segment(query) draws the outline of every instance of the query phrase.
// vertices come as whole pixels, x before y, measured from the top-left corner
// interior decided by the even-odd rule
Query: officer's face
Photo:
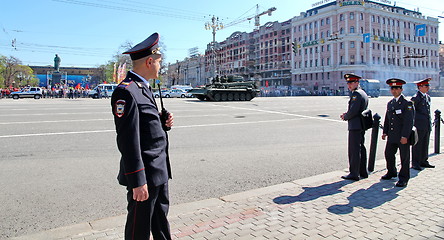
[[[419,91],[423,93],[427,93],[429,91],[430,87],[430,85],[426,84],[428,85],[422,85],[418,87]]]
[[[402,87],[391,87],[391,91],[392,95],[396,98],[401,95],[402,91],[403,91]]]
[[[357,89],[357,88],[359,84],[359,82],[355,82],[357,81],[353,82],[347,82],[348,89],[351,91],[353,91],[353,90]]]

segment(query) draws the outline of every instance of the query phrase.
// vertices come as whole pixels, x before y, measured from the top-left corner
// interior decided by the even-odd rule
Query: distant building
[[[204,57],[199,57],[198,61],[201,76],[206,79],[220,75],[240,75],[249,80],[258,80],[262,90],[302,90],[316,93],[345,94],[347,88],[342,76],[346,73],[354,73],[369,79],[377,79],[384,83],[386,79],[393,77],[404,79],[409,83],[427,77],[439,79],[439,66],[438,19],[424,16],[419,12],[385,4],[391,2],[386,0],[350,0],[323,0],[315,7],[282,23],[270,21],[251,33],[235,32],[224,41],[208,44]],[[191,77],[189,70],[196,60],[188,59],[174,64],[180,68],[179,84],[187,82],[195,86],[194,81],[186,81]],[[168,79],[174,76],[174,71],[169,70]]]

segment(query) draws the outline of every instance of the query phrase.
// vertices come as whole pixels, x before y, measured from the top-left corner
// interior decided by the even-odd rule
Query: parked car
[[[161,90],[162,97],[170,97],[169,92],[171,91],[167,90]],[[159,98],[159,91],[157,90],[158,91],[154,91],[153,94],[155,98]]]
[[[186,91],[182,89],[171,89],[169,95],[170,95],[169,97],[185,98],[188,94],[188,97],[192,95],[190,94]]]
[[[42,89],[39,87],[28,87],[19,91],[11,92],[10,95],[13,99],[25,98],[29,98],[40,99],[42,96]]]
[[[88,97],[91,97],[96,99],[99,98],[98,91],[97,91],[100,87],[100,91],[101,97],[104,97],[105,95],[105,90],[108,97],[111,97],[112,94],[115,89],[118,85],[119,84],[99,84],[93,89],[88,92]]]

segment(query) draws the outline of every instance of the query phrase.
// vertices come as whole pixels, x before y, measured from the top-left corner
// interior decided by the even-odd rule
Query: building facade
[[[249,80],[258,80],[262,90],[273,89],[302,90],[314,93],[325,92],[337,94],[344,94],[347,88],[343,79],[343,74],[352,72],[368,79],[377,79],[384,83],[386,79],[396,77],[411,82],[427,77],[439,79],[439,64],[438,19],[424,16],[419,12],[385,4],[385,0],[373,1],[364,0],[356,1],[338,0],[324,1],[320,5],[304,12],[283,23],[269,22],[250,33],[236,32],[222,42],[208,44],[204,56],[200,56],[198,62],[201,76],[206,79],[220,75],[240,75]],[[195,60],[186,59],[189,67]],[[183,61],[179,63],[182,69],[187,63]],[[192,81],[188,81],[191,85],[195,85]],[[187,78],[193,78],[188,73]]]
[[[439,74],[438,53],[439,49],[438,36],[438,18],[425,17],[419,12],[408,10],[404,8],[368,1],[342,1],[338,0],[309,10],[292,19],[293,33],[293,40],[297,45],[297,50],[292,59],[292,85],[306,88],[313,91],[324,89],[328,90],[343,91],[346,87],[342,78],[343,73],[352,72],[369,79],[377,79],[383,81],[394,76],[411,82],[427,77],[438,79]]]

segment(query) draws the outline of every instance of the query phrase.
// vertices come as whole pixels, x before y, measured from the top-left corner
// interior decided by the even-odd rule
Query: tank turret
[[[225,76],[220,78],[216,77],[211,84],[207,84],[206,86],[192,89],[188,92],[190,93],[200,100],[219,101],[249,101],[258,95],[260,91],[257,87],[254,81],[246,81],[240,76]]]

